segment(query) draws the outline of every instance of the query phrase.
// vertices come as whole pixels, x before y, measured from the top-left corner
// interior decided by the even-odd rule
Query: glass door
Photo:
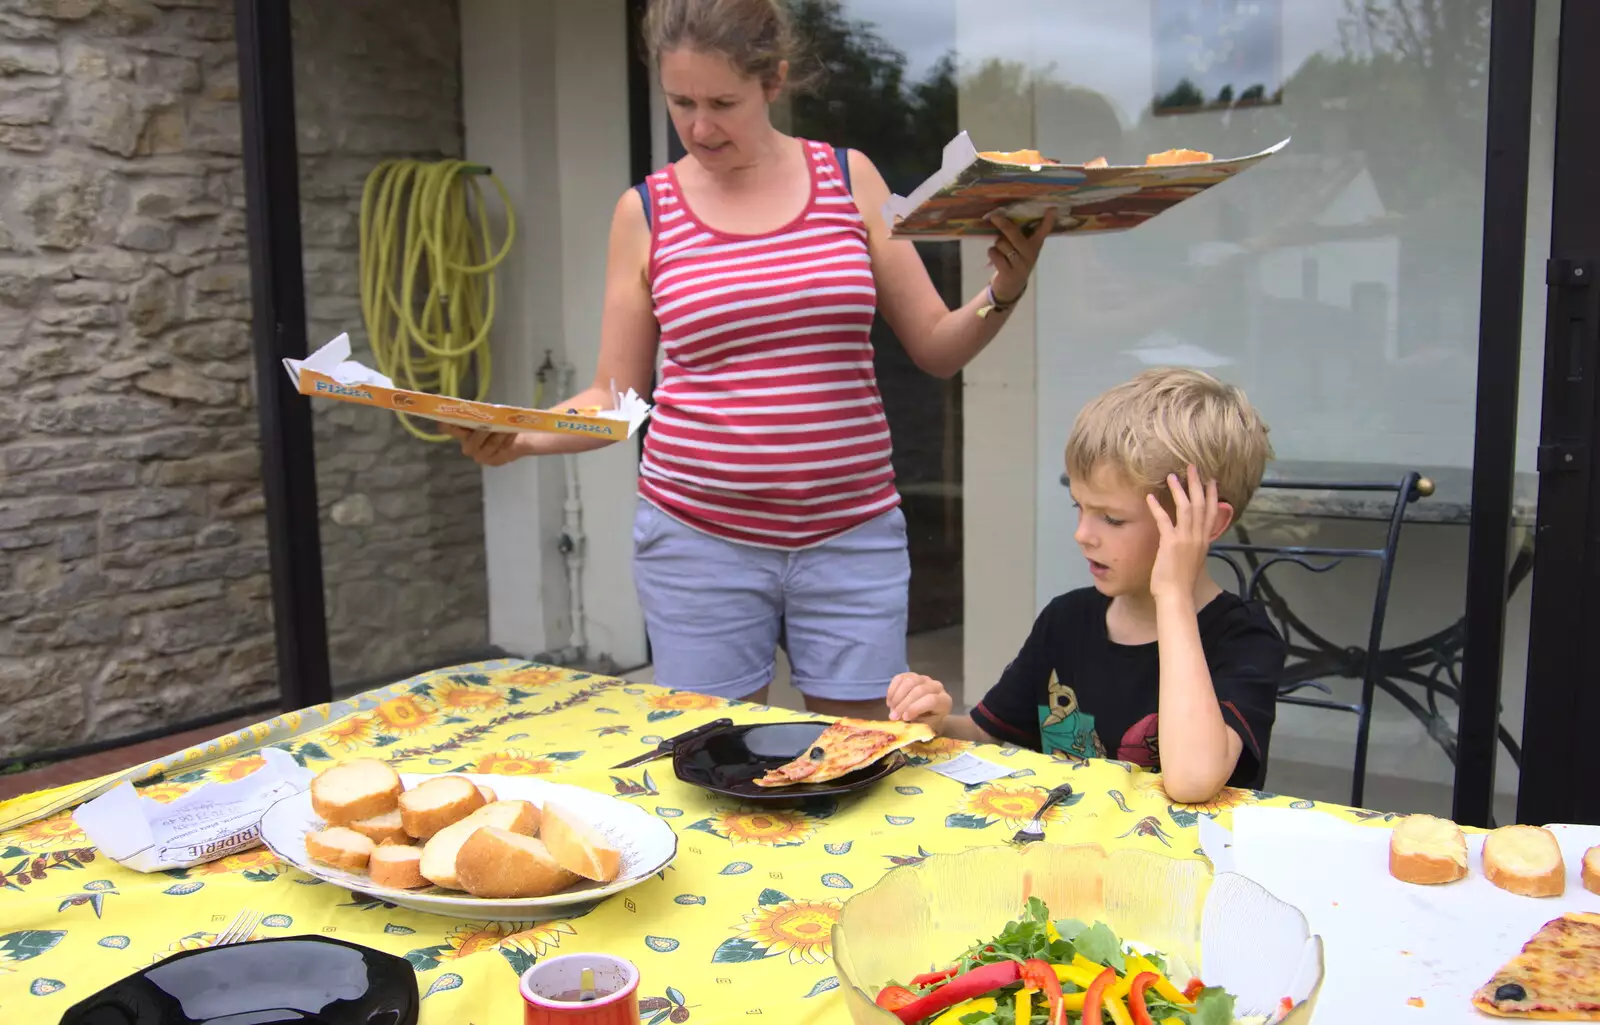
[[[1523,741],[1524,753],[1517,816],[1521,822],[1600,822],[1600,795],[1584,784],[1597,756],[1592,727],[1600,720],[1600,649],[1596,627],[1600,619],[1600,479],[1595,467],[1596,361],[1600,356],[1600,289],[1592,281],[1600,269],[1600,205],[1593,196],[1593,169],[1600,156],[1600,68],[1593,59],[1592,41],[1600,35],[1600,8],[1591,3],[1566,2],[1562,14],[1552,196],[1552,228],[1548,254],[1542,416],[1537,453],[1538,518]]]

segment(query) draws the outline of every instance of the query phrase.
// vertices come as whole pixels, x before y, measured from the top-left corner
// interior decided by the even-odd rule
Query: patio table
[[[795,720],[809,715],[515,661],[498,661],[437,670],[354,698],[285,715],[123,773],[0,803],[0,1021],[53,1022],[72,1004],[117,979],[179,951],[209,946],[243,908],[265,915],[255,937],[321,933],[404,956],[416,967],[424,1025],[510,1025],[521,1020],[517,975],[541,957],[592,950],[628,957],[641,969],[641,1021],[650,1025],[757,1017],[793,1022],[848,1021],[831,955],[830,930],[844,901],[893,869],[935,854],[1006,842],[1058,782],[1072,783],[1072,799],[1046,816],[1048,841],[1138,847],[1181,858],[1201,857],[1196,822],[1251,802],[1321,810],[1356,820],[1394,817],[1233,788],[1206,805],[1175,805],[1166,798],[1158,777],[1123,762],[1053,758],[1014,748],[984,747],[982,755],[1015,769],[1007,779],[966,787],[926,768],[972,746],[943,738],[867,792],[790,809],[743,806],[676,780],[668,758],[618,772],[607,768],[676,733],[722,715],[743,722]],[[397,908],[381,899],[314,880],[258,848],[188,870],[140,875],[98,854],[72,820],[70,808],[128,778],[148,797],[167,801],[206,781],[236,779],[259,768],[262,745],[280,747],[314,770],[353,756],[383,756],[404,772],[529,774],[595,789],[634,802],[669,823],[679,835],[679,854],[672,867],[576,919],[539,922],[461,921]]]

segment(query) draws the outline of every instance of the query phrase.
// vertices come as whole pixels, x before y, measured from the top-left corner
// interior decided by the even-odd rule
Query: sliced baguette
[[[478,784],[477,789],[484,799],[485,804],[490,804],[496,802],[498,798],[495,791],[490,787]]]
[[[461,847],[456,857],[456,870],[463,889],[477,898],[520,898],[546,896],[557,892],[579,881],[579,877],[559,864],[541,840],[491,826],[476,829]]]
[[[416,839],[428,839],[447,826],[462,819],[486,805],[484,798],[475,785],[462,777],[446,776],[427,781],[402,794],[399,799],[399,810],[405,832]]]
[[[1498,887],[1516,894],[1533,897],[1561,896],[1565,886],[1565,866],[1559,845],[1553,833],[1541,827],[1526,825],[1510,825],[1494,830],[1486,837],[1483,850],[1485,876]]]
[[[312,780],[310,791],[313,811],[331,825],[340,825],[385,814],[396,807],[403,790],[399,775],[387,763],[374,759],[356,759],[325,770]]]
[[[530,837],[538,831],[541,819],[539,809],[527,801],[499,801],[482,808],[462,820],[444,828],[429,839],[424,847],[420,870],[425,879],[441,887],[458,890],[462,889],[456,870],[457,853],[475,830],[484,826],[492,826]]]
[[[366,867],[375,846],[370,838],[349,828],[336,826],[324,830],[310,833],[305,837],[305,845],[308,856],[313,860],[344,870],[358,871]]]
[[[1583,886],[1591,892],[1600,894],[1600,846],[1590,848],[1585,852],[1582,862],[1581,878]]]
[[[540,837],[550,853],[561,867],[581,877],[598,882],[610,882],[617,878],[621,864],[621,853],[610,845],[606,839],[573,811],[548,801],[543,809]]]
[[[420,868],[423,851],[418,847],[395,843],[386,843],[378,845],[373,851],[368,862],[368,871],[374,885],[404,889],[416,888],[430,885],[421,873]]]
[[[1466,840],[1459,825],[1449,820],[1418,814],[1404,818],[1392,833],[1389,850],[1389,872],[1395,878],[1409,883],[1429,885],[1448,883],[1464,878],[1469,872]]]
[[[385,843],[400,844],[409,844],[413,839],[404,829],[400,810],[397,808],[381,815],[349,822],[348,827],[368,837],[376,844],[380,845]]]

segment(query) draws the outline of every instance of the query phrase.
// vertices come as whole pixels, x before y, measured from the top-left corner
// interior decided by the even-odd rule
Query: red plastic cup
[[[524,1004],[524,1025],[639,1025],[638,969],[628,960],[604,954],[577,953],[557,957],[537,963],[522,975],[519,988]],[[593,971],[596,999],[589,1001],[576,1001],[585,968]]]

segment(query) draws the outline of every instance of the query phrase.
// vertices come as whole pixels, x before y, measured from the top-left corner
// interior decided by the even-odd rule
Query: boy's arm
[[[1158,729],[1161,771],[1166,792],[1175,803],[1200,803],[1211,799],[1224,788],[1237,767],[1244,744],[1238,732],[1225,722],[1200,637],[1197,611],[1192,594],[1169,594],[1157,598],[1157,633],[1160,672]]]
[[[1212,799],[1225,785],[1237,766],[1244,744],[1239,734],[1225,722],[1199,633],[1197,594],[1211,542],[1226,529],[1233,511],[1220,505],[1215,481],[1203,483],[1194,465],[1187,470],[1187,489],[1175,473],[1167,478],[1174,511],[1169,517],[1153,493],[1146,499],[1161,536],[1151,575],[1150,590],[1155,601],[1159,660],[1158,737],[1163,783],[1169,797],[1176,803],[1197,803]]]
[[[1066,613],[1066,595],[1055,599],[1041,611],[1021,649],[981,701],[974,707],[956,732],[954,727],[946,730],[950,735],[1000,744],[1009,743],[1037,751],[1043,749],[1039,721],[1039,698],[1053,669],[1060,645],[1058,622]]]

